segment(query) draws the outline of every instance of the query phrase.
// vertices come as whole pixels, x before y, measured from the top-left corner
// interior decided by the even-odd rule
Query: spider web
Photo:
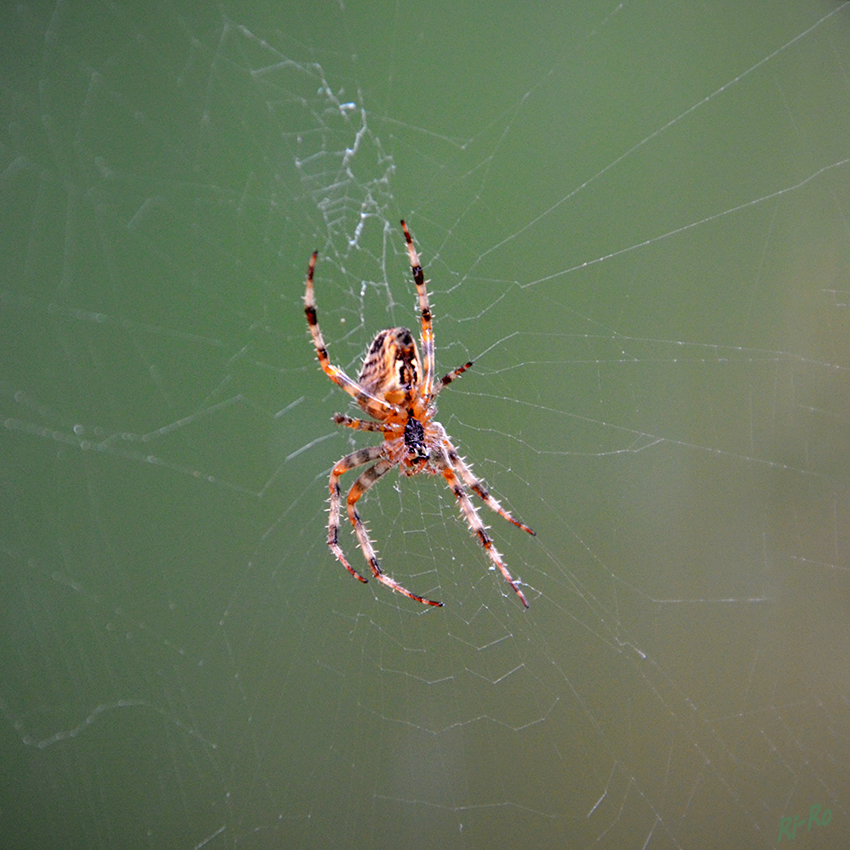
[[[699,847],[846,846],[850,771],[848,692],[848,306],[850,302],[850,3],[759,2],[723,9],[637,3],[575,3],[556,8],[312,4],[308,9],[194,4],[57,4],[4,8],[2,307],[3,502],[0,685],[3,772],[0,821],[5,847]],[[418,322],[399,218],[407,219],[430,280],[439,376],[471,358],[476,366],[441,395],[439,420],[497,497],[538,532],[534,540],[481,508],[496,543],[531,603],[528,612],[487,560],[439,478],[386,476],[363,501],[362,513],[387,571],[412,591],[446,603],[437,611],[350,577],[326,549],[327,474],[337,458],[376,437],[337,430],[329,417],[349,403],[319,370],[303,318],[303,278],[314,247],[319,317],[333,362],[354,374],[375,331]],[[356,568],[363,560],[346,530],[341,542]]]

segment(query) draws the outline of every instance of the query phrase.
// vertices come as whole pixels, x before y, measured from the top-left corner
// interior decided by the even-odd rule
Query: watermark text
[[[832,816],[831,809],[825,809],[821,812],[821,804],[814,804],[810,808],[807,820],[806,816],[783,817],[780,819],[778,843],[782,840],[783,836],[793,841],[796,835],[796,831],[805,824],[807,832],[811,830],[812,826],[826,826],[830,823]]]

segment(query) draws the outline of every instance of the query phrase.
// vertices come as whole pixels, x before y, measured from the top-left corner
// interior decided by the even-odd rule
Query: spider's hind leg
[[[314,251],[309,262],[305,285],[304,306],[307,323],[321,368],[333,382],[351,396],[365,412],[377,420],[394,411],[394,406],[374,396],[349,377],[344,370],[330,363],[328,352],[319,325],[313,279],[318,252]]]
[[[434,350],[433,321],[427,290],[427,283],[424,276],[423,268],[409,231],[403,219],[401,224],[404,234],[408,251],[412,274],[417,292],[421,321],[421,337],[423,370],[422,385],[422,393],[426,399],[431,399],[433,391],[435,355]]]

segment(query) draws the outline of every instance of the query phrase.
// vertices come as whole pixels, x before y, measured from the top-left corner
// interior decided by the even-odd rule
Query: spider
[[[406,477],[422,473],[441,474],[451,490],[468,525],[489,557],[527,609],[528,603],[518,584],[512,577],[467,492],[468,487],[492,510],[532,536],[535,532],[504,509],[461,457],[441,424],[435,420],[435,400],[439,393],[473,365],[471,361],[451,371],[434,384],[435,355],[431,313],[423,269],[404,220],[400,221],[404,233],[421,316],[421,358],[411,330],[400,326],[379,331],[367,350],[358,380],[352,380],[341,368],[332,365],[318,324],[313,279],[318,250],[311,255],[306,279],[305,314],[320,365],[329,378],[352,397],[373,422],[335,413],[332,420],[339,426],[383,434],[383,443],[359,449],[339,460],[331,471],[329,482],[330,496],[328,544],[334,555],[353,577],[366,584],[367,580],[350,565],[339,544],[340,502],[340,477],[347,472],[372,463],[356,480],[347,494],[347,513],[373,577],[393,590],[423,604],[441,607],[443,603],[416,595],[383,572],[357,508],[357,501],[382,477],[395,466]]]

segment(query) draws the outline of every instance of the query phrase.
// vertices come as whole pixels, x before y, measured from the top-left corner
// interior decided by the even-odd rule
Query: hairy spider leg
[[[328,353],[318,323],[313,278],[318,251],[313,251],[309,264],[305,287],[305,313],[320,365],[329,378],[352,397],[367,414],[377,419],[385,418],[390,413],[401,413],[397,407],[366,392],[358,383],[353,380],[340,368],[330,363]]]
[[[470,368],[471,368],[473,364],[472,360],[446,374],[441,380],[434,390],[431,397],[432,401],[440,392],[457,378]]]
[[[371,541],[356,508],[356,503],[364,493],[395,465],[392,461],[384,458],[380,460],[361,474],[352,486],[347,497],[347,506],[349,517],[353,525],[365,558],[370,567],[375,578],[385,585],[411,599],[430,606],[443,607],[443,602],[429,600],[417,595],[408,590],[382,571]]]
[[[359,419],[340,413],[335,413],[331,419],[335,424],[351,428],[355,430],[385,433],[400,432],[399,427],[381,422],[375,422]]]
[[[460,474],[467,486],[492,510],[517,527],[536,537],[536,532],[513,516],[510,512],[503,508],[497,499],[490,494],[483,481],[474,474],[471,469],[459,455],[446,435],[444,441],[447,445],[447,450],[450,463]]]
[[[340,506],[341,495],[339,480],[342,475],[351,470],[380,459],[382,455],[382,445],[360,449],[342,458],[332,469],[329,481],[330,499],[328,533],[328,544],[334,555],[353,576],[364,583],[368,580],[350,566],[338,542],[339,534]]]
[[[421,336],[423,369],[422,394],[426,403],[430,402],[433,391],[434,369],[435,360],[432,315],[429,303],[423,269],[408,229],[403,219],[401,224],[406,240],[414,282],[416,286],[421,317]]]
[[[525,607],[529,607],[527,600],[518,585],[512,577],[488,533],[476,507],[472,503],[463,486],[453,470],[448,454],[444,454],[440,463],[441,471],[457,501],[466,521],[495,566],[499,569],[502,575],[511,586]]]

